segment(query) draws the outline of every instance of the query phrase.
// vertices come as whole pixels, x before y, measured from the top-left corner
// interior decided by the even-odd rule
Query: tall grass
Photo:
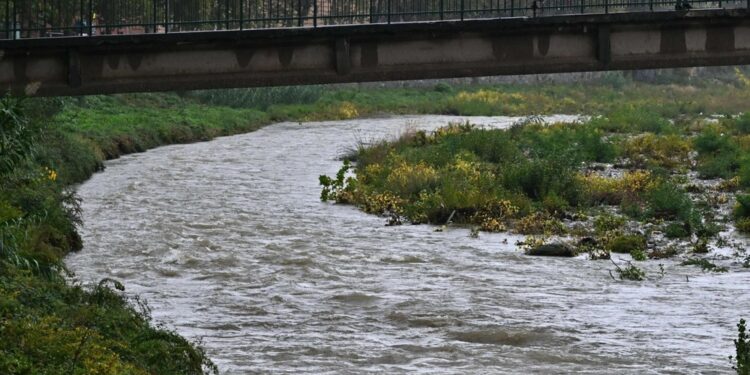
[[[274,105],[293,104],[310,104],[316,102],[326,90],[323,86],[286,86],[284,87],[250,88],[246,89],[205,90],[189,92],[189,96],[195,98],[201,102],[207,104],[232,107],[233,108],[251,108],[265,110]]]
[[[55,127],[49,116],[62,109],[58,101],[26,101],[35,112],[34,116],[24,116],[23,102],[7,98],[0,102],[0,184],[0,343],[0,373],[5,374],[122,374],[193,374],[216,373],[216,368],[201,349],[173,332],[153,327],[147,309],[130,303],[120,292],[102,284],[92,287],[83,287],[66,279],[62,258],[66,253],[80,249],[82,245],[77,232],[81,214],[77,197],[66,188],[66,183],[76,178],[83,178],[88,171],[66,169],[67,181],[59,178],[58,170],[77,163],[75,158],[82,158],[84,164],[96,159],[88,145]],[[124,288],[115,283],[117,289]]]

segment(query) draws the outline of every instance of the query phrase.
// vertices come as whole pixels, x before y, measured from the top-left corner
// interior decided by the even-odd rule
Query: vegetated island
[[[750,268],[750,257],[733,232],[750,233],[750,195],[745,193],[750,186],[750,114],[712,116],[683,114],[669,119],[647,108],[626,104],[612,112],[577,123],[546,124],[531,116],[508,129],[485,129],[466,124],[452,124],[432,132],[411,131],[394,140],[360,147],[349,155],[336,177],[320,176],[321,199],[356,205],[365,212],[387,216],[390,225],[403,223],[464,224],[472,227],[472,234],[507,231],[529,236],[517,244],[530,255],[574,256],[585,252],[592,259],[610,259],[612,253],[628,253],[634,262],[680,256],[685,258],[683,264],[700,266],[705,271],[724,272],[731,263]],[[629,261],[626,267],[615,266],[620,278],[639,280],[646,274]],[[708,256],[713,248],[733,249],[733,257]],[[716,258],[728,266],[715,264],[711,258]]]

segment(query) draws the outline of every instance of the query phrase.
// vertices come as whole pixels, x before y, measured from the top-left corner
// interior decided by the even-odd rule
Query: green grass
[[[53,100],[30,101],[27,108],[33,115],[27,116],[17,101],[6,98],[0,105],[0,121],[2,128],[0,183],[0,343],[0,374],[200,374],[213,372],[215,368],[199,347],[170,331],[154,326],[150,321],[147,308],[127,301],[120,292],[123,288],[119,283],[106,280],[93,287],[83,287],[66,279],[62,256],[83,247],[76,227],[81,223],[77,197],[66,189],[67,182],[85,177],[96,168],[84,166],[101,162],[94,152],[97,144],[55,126],[51,115],[61,109],[60,103]],[[66,183],[54,166],[60,166],[69,177]]]

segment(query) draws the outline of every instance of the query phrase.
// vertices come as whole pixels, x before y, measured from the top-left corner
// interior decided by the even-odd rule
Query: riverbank
[[[2,193],[0,197],[0,223],[2,227],[2,281],[0,288],[2,327],[2,342],[11,343],[0,352],[0,373],[19,373],[31,369],[56,373],[82,371],[88,373],[199,373],[213,369],[202,351],[171,332],[155,329],[149,322],[147,309],[125,302],[115,281],[105,281],[88,289],[64,280],[63,256],[82,247],[76,231],[79,215],[76,197],[67,190],[70,185],[85,180],[102,167],[105,160],[167,144],[193,142],[250,131],[276,121],[302,121],[413,113],[478,114],[486,115],[544,113],[598,114],[605,112],[640,118],[704,112],[733,113],[750,98],[741,81],[702,86],[646,85],[618,80],[596,84],[570,85],[456,87],[440,84],[430,88],[368,90],[307,88],[280,89],[276,91],[230,90],[212,93],[150,94],[55,100],[27,100],[25,116],[14,103],[7,103],[3,118],[4,128]]]

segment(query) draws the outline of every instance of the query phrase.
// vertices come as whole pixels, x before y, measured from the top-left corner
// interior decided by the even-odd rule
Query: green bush
[[[691,258],[680,263],[684,266],[689,265],[693,265],[701,268],[705,272],[716,272],[721,273],[729,271],[726,267],[720,267],[713,263],[707,259],[703,258]]]
[[[598,127],[604,131],[618,133],[636,133],[649,132],[659,134],[673,133],[675,130],[671,123],[656,112],[648,108],[641,106],[626,105],[617,108],[595,122]]]
[[[743,218],[750,218],[750,194],[736,195],[736,203],[733,210],[733,216],[738,219]]]
[[[750,112],[746,112],[734,119],[734,127],[738,133],[743,134],[750,134]]]
[[[737,195],[736,199],[736,203],[733,209],[732,215],[735,222],[735,226],[739,232],[750,233],[750,194],[744,194],[742,195]]]
[[[729,178],[733,177],[734,173],[740,166],[740,151],[737,145],[729,135],[724,134],[719,130],[715,128],[707,128],[696,137],[693,142],[695,150],[698,151],[698,164],[697,169],[701,178]]]
[[[664,230],[666,237],[671,238],[684,238],[690,236],[690,230],[686,229],[684,224],[680,223],[672,222],[667,225]]]
[[[648,215],[655,218],[670,220],[680,220],[689,224],[693,217],[693,206],[689,196],[684,190],[674,183],[667,181],[663,181],[654,188],[648,192],[646,198],[648,206]]]
[[[646,250],[646,237],[638,234],[627,234],[625,235],[620,235],[613,238],[606,244],[606,249],[615,253],[628,253],[642,251]]]
[[[594,221],[594,226],[596,233],[601,235],[607,232],[619,229],[624,225],[626,221],[624,217],[609,214],[605,214],[596,217]]]
[[[739,323],[737,324],[738,336],[734,341],[736,353],[734,357],[730,356],[730,359],[733,363],[733,369],[736,371],[737,375],[750,375],[750,338],[747,333],[746,323],[744,319],[740,319]]]

